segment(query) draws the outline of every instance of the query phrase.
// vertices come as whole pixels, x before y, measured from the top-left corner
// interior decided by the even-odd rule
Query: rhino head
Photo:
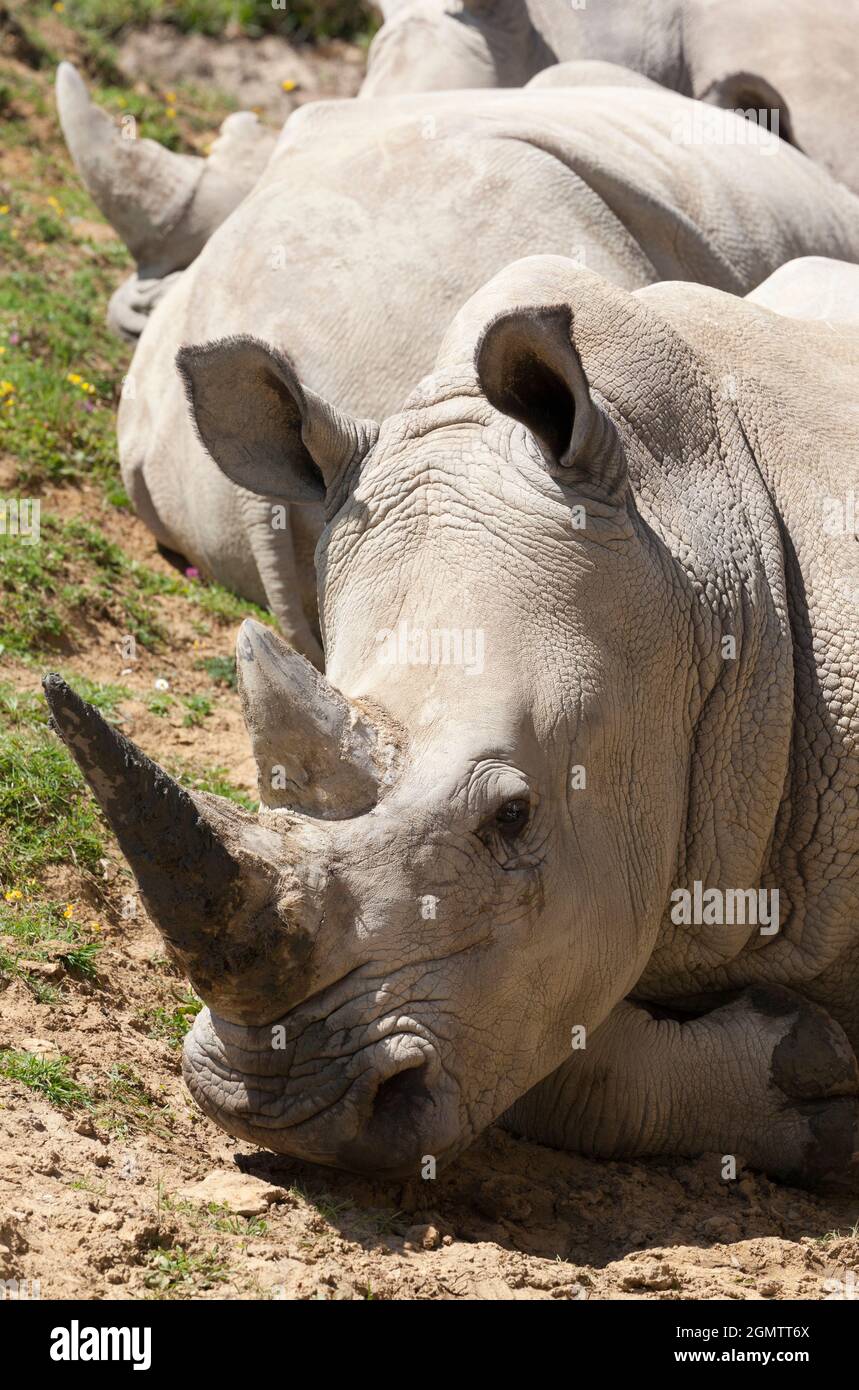
[[[690,674],[701,595],[685,574],[680,586],[662,540],[641,517],[630,483],[630,460],[669,441],[668,392],[692,403],[696,383],[676,379],[676,361],[638,404],[652,437],[644,445],[612,395],[631,400],[646,313],[634,298],[555,258],[533,258],[516,283],[479,294],[463,310],[442,349],[437,371],[380,430],[350,419],[301,386],[287,358],[245,337],[182,350],[179,361],[201,438],[221,467],[241,485],[297,502],[324,499],[328,521],[316,553],[328,673],[323,677],[265,628],[245,622],[237,645],[242,696],[261,776],[259,815],[180,789],[56,680],[47,686],[55,722],[92,784],[135,871],[150,913],[206,1003],[183,1051],[186,1082],[203,1110],[233,1135],[300,1158],[388,1176],[416,1176],[426,1155],[446,1161],[569,1055],[572,1028],[594,1029],[638,981],[654,948],[684,840],[693,727],[712,695],[716,669]],[[667,331],[653,316],[650,341]]]
[[[534,28],[526,6],[518,0],[382,0],[384,23],[374,38],[368,52],[368,70],[359,95],[369,97],[446,89],[521,86],[555,58]]]

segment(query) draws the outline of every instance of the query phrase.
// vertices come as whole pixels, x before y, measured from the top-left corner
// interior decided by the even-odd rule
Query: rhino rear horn
[[[279,1016],[290,993],[301,997],[313,936],[309,920],[314,915],[298,881],[287,868],[284,837],[259,825],[253,815],[218,797],[188,792],[72,691],[58,675],[50,675],[42,682],[55,729],[80,767],[135,874],[146,909],[202,998],[221,1016],[233,1022],[260,1024]]]
[[[382,789],[392,778],[396,746],[371,715],[348,701],[323,675],[273,631],[248,618],[240,629],[237,645],[237,666],[243,710],[258,768],[261,801],[269,807],[287,807],[324,819],[344,819],[365,813],[375,805]]]

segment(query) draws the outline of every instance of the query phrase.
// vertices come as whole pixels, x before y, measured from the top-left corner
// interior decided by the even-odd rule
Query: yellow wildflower
[[[12,382],[5,380],[0,380],[0,397],[4,397],[14,393],[15,387]]]
[[[285,92],[292,92],[296,87],[296,81],[289,79],[284,79],[281,84],[282,90]]]
[[[9,205],[5,204],[0,205],[0,215],[4,215],[4,216],[8,214],[10,210]]]
[[[68,920],[72,918],[74,914],[74,903],[68,903],[63,911],[63,915],[64,919]]]
[[[174,119],[177,113],[175,108],[169,105],[165,110],[165,116],[169,119]]]
[[[63,14],[65,7],[63,0],[54,0],[52,7],[53,11],[58,14]]]
[[[20,901],[23,897],[23,892],[18,888],[6,891],[4,895],[5,901],[10,903]]]

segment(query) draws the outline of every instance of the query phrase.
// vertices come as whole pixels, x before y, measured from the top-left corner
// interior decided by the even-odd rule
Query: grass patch
[[[212,712],[212,700],[207,696],[200,694],[184,697],[183,702],[187,709],[182,722],[184,727],[197,727],[202,725],[204,721]]]
[[[0,649],[25,656],[76,647],[76,634],[82,626],[110,622],[149,650],[157,650],[169,636],[157,600],[168,595],[184,597],[195,608],[221,624],[232,625],[251,615],[271,625],[271,615],[215,584],[208,585],[153,571],[128,557],[123,550],[94,527],[78,519],[64,522],[50,513],[41,516],[41,540],[33,545],[14,535],[0,535]]]
[[[48,721],[48,706],[41,691],[20,691],[10,682],[0,680],[0,720],[12,728],[21,727],[46,726]],[[99,710],[107,721],[113,723],[121,722],[117,705],[133,697],[126,686],[98,683],[76,673],[66,671],[60,673],[82,698]]]
[[[103,822],[75,764],[59,741],[45,729],[0,733],[0,884],[9,891],[18,888],[40,870],[51,864],[73,863],[79,869],[95,872],[105,851]]]
[[[234,656],[216,656],[199,659],[195,662],[195,669],[206,671],[214,685],[236,690],[238,685],[236,660]]]
[[[93,1109],[94,1100],[90,1093],[70,1076],[68,1070],[69,1059],[63,1056],[49,1060],[30,1053],[3,1049],[0,1053],[0,1075],[23,1084],[47,1099],[50,1103],[62,1109]]]
[[[176,1050],[181,1049],[185,1037],[192,1026],[195,1018],[203,1006],[202,1000],[189,988],[182,995],[172,1010],[160,1007],[149,1010],[146,1017],[150,1025],[149,1036],[165,1041]]]
[[[237,30],[251,37],[273,32],[304,41],[337,38],[353,39],[373,32],[379,21],[371,6],[360,0],[288,0],[275,6],[271,0],[64,0],[64,16],[77,27],[89,30],[107,39],[114,39],[127,26],[143,27],[156,21],[171,23],[182,31],[217,36]]]
[[[146,1286],[157,1298],[193,1298],[198,1291],[212,1288],[228,1279],[228,1271],[217,1251],[213,1249],[200,1256],[191,1256],[181,1245],[171,1248],[160,1247],[153,1250],[147,1259],[148,1271],[144,1280]]]
[[[148,711],[152,714],[161,718],[166,717],[170,709],[175,705],[175,701],[174,697],[167,693],[159,692],[148,698],[146,703]]]
[[[0,906],[0,973],[25,979],[35,991],[43,984],[28,971],[29,961],[47,962],[61,960],[66,969],[86,978],[95,978],[97,974],[97,958],[102,943],[91,939],[88,929],[73,921],[73,904],[64,905],[44,900],[27,901],[19,889],[8,890]]]
[[[174,779],[189,790],[210,793],[227,798],[247,810],[255,812],[258,808],[258,800],[254,800],[245,792],[234,785],[229,779],[226,768],[219,766],[204,769],[183,760],[175,759],[167,766],[167,770]]]

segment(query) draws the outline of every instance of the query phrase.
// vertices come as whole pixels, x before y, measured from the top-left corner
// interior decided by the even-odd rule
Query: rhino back
[[[157,513],[167,543],[250,597],[261,594],[241,515],[252,504],[233,500],[234,489],[212,464],[193,435],[173,359],[180,345],[249,332],[289,354],[306,384],[352,413],[381,417],[395,409],[416,379],[429,371],[446,323],[474,290],[517,256],[536,253],[569,255],[627,289],[669,274],[744,292],[789,257],[812,250],[859,259],[859,217],[850,222],[855,200],[802,157],[784,147],[768,158],[753,149],[684,147],[674,139],[675,123],[696,108],[675,94],[623,88],[556,91],[442,93],[361,103],[323,103],[305,108],[287,123],[271,161],[255,190],[217,231],[177,286],[170,291],[142,335],[132,367],[135,396],[122,404],[119,451],[126,484],[144,514]]]

